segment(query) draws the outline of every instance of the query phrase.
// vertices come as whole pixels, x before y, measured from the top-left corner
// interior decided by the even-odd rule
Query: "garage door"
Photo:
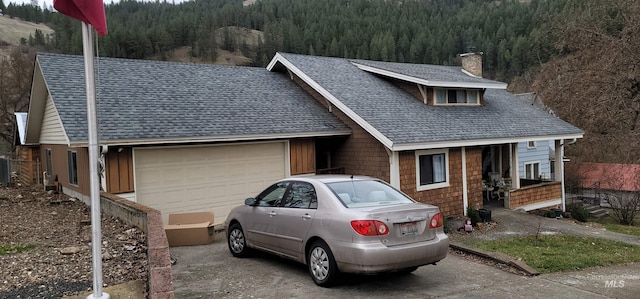
[[[287,175],[286,168],[286,142],[218,146],[154,148],[150,149],[136,149],[134,153],[136,201],[140,203],[159,210],[163,213],[165,224],[169,213],[200,211],[213,211],[217,222],[224,220],[232,207],[243,204],[245,198],[255,196],[264,188],[275,180],[283,178]]]

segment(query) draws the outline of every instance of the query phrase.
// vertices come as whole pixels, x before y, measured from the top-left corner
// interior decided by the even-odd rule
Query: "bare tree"
[[[7,56],[0,55],[0,142],[5,143],[5,147],[10,148],[13,152],[13,144],[15,121],[14,112],[25,112],[28,108],[33,72],[35,53],[20,47],[13,47]]]
[[[640,6],[636,0],[569,0],[553,31],[557,38],[556,48],[561,55],[542,66],[534,83],[534,90],[546,100],[545,104],[549,105],[558,116],[586,131],[585,138],[579,141],[577,145],[567,148],[567,154],[583,161],[594,161],[612,163],[621,163],[625,160],[640,164],[640,79],[637,74],[640,67]]]
[[[600,190],[603,201],[609,205],[611,209],[612,216],[618,220],[620,224],[629,225],[634,225],[634,220],[636,216],[640,211],[640,166],[633,168],[637,165],[618,165],[603,171],[600,181],[601,186],[606,186]],[[624,167],[628,167],[627,171],[622,171],[616,166]]]

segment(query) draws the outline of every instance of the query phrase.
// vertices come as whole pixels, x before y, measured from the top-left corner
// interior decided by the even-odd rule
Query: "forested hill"
[[[567,154],[574,161],[625,163],[640,163],[640,7],[637,0],[315,0],[267,0],[247,1],[235,0],[196,0],[175,5],[168,2],[143,3],[129,0],[106,6],[109,34],[99,39],[100,55],[144,59],[180,60],[183,55],[196,62],[214,62],[221,52],[247,56],[239,63],[264,66],[276,51],[318,55],[390,61],[438,64],[457,64],[456,55],[467,51],[468,46],[484,53],[484,73],[486,77],[511,83],[509,88],[515,91],[536,91],[558,116],[586,131],[585,138],[567,149]],[[62,15],[30,6],[5,5],[0,1],[0,7],[5,14],[36,22],[44,22],[56,31],[52,36],[38,32],[24,42],[54,52],[81,54],[81,38],[79,22]]]
[[[116,57],[170,59],[175,49],[186,46],[190,49],[189,55],[215,61],[216,48],[241,51],[252,60],[252,65],[265,65],[276,51],[331,56],[390,61],[441,64],[456,64],[456,55],[465,52],[469,46],[485,53],[485,72],[491,77],[501,80],[508,80],[533,65],[538,65],[554,55],[553,40],[549,33],[552,19],[563,10],[567,0],[498,1],[480,0],[420,0],[396,1],[374,0],[260,0],[245,6],[241,0],[195,0],[174,5],[169,2],[138,2],[127,0],[114,4],[107,4],[106,9],[109,33],[99,41],[102,55]],[[34,13],[33,7],[9,5],[4,12],[32,21],[48,23],[57,32],[45,40],[48,51],[81,54],[80,26],[78,22],[47,10]],[[254,42],[235,38],[235,31],[226,30],[227,25],[258,30],[264,32],[263,39]]]

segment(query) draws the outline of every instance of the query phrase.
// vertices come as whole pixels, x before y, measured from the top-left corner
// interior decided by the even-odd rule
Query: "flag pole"
[[[85,68],[85,76],[87,103],[88,145],[89,161],[90,186],[91,206],[92,242],[93,287],[93,294],[89,295],[86,299],[110,299],[109,294],[103,293],[102,266],[101,216],[99,183],[98,160],[99,151],[98,146],[97,114],[96,109],[96,95],[94,65],[93,39],[92,34],[93,30],[92,25],[82,22],[83,49]]]

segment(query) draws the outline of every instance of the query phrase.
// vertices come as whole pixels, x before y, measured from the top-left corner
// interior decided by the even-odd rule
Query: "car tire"
[[[248,256],[249,249],[246,242],[246,238],[243,231],[239,223],[235,223],[230,226],[227,237],[228,245],[229,249],[233,256],[239,258]]]
[[[333,284],[338,273],[337,265],[334,257],[329,247],[325,242],[318,240],[313,243],[308,252],[307,257],[307,261],[309,272],[313,280],[318,286],[327,287],[331,286]]]

